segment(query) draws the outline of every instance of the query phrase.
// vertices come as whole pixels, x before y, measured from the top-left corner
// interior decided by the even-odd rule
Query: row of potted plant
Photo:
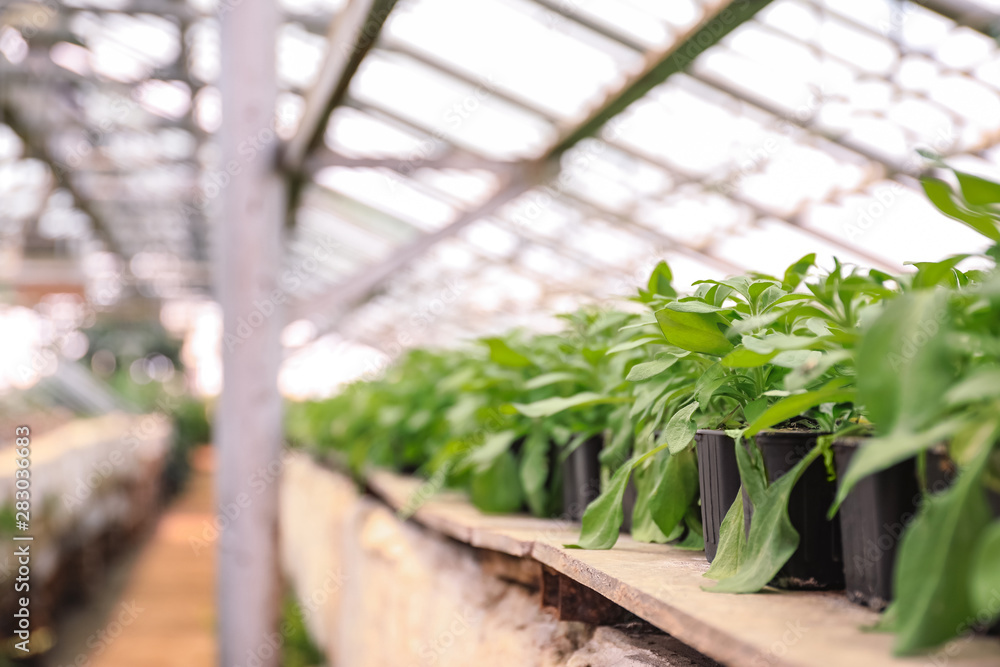
[[[565,329],[558,334],[511,333],[456,350],[413,350],[379,381],[353,384],[329,401],[290,406],[289,435],[333,453],[361,474],[368,464],[415,472],[466,491],[483,511],[581,518],[580,548],[612,548],[624,526],[635,539],[707,551],[711,592],[750,593],[769,585],[791,588],[846,588],[850,599],[885,611],[882,626],[897,633],[897,653],[920,651],[1000,617],[1000,290],[1000,276],[956,268],[969,254],[914,265],[914,271],[896,276],[841,265],[820,273],[811,254],[776,276],[757,274],[697,282],[689,296],[676,292],[668,265],[661,263],[634,299],[640,312],[588,310],[564,316]],[[937,178],[924,179],[925,192],[941,211],[1000,243],[1000,185],[956,171],[957,190]],[[998,258],[997,244],[986,255]]]

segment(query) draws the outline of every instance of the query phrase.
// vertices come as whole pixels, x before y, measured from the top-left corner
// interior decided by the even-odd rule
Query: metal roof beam
[[[339,13],[331,24],[328,36],[328,52],[315,84],[307,96],[305,109],[298,130],[293,138],[284,145],[281,154],[281,163],[285,170],[294,176],[301,173],[307,154],[322,144],[327,121],[332,111],[343,100],[353,76],[376,40],[390,12],[396,4],[396,0],[350,0],[345,8]]]
[[[101,216],[96,211],[89,200],[77,189],[68,174],[59,166],[59,162],[49,151],[44,138],[35,134],[12,104],[5,102],[0,108],[0,119],[12,129],[22,140],[25,146],[25,155],[39,159],[47,165],[56,183],[70,193],[76,207],[90,218],[95,232],[102,238],[110,249],[124,258],[128,257]]]
[[[856,247],[820,230],[813,229],[801,223],[799,214],[792,218],[786,217],[780,213],[768,209],[735,192],[725,192],[726,198],[745,207],[757,217],[774,219],[799,231],[840,249],[863,258],[875,267],[892,272],[899,272],[902,267],[895,266],[878,256],[870,253],[862,248]],[[700,185],[706,188],[711,186],[706,179],[699,178],[687,173],[657,157],[619,143],[613,143],[614,147],[636,158],[658,167],[677,177],[680,182]]]
[[[399,249],[381,263],[360,273],[346,283],[333,288],[332,293],[313,300],[305,310],[314,313],[327,313],[326,318],[335,317],[369,297],[380,284],[439,241],[449,237],[476,221],[487,216],[532,187],[553,177],[559,171],[559,157],[580,141],[596,133],[609,120],[672,75],[689,66],[695,58],[769,4],[770,0],[733,0],[720,3],[667,49],[645,55],[647,65],[638,73],[628,78],[622,87],[606,96],[586,117],[580,124],[561,133],[560,138],[537,160],[526,161],[516,173],[504,179],[504,183],[492,197],[480,206],[462,213],[451,223],[433,233],[422,236]],[[286,168],[301,165],[286,161]],[[333,107],[328,105],[327,116]]]
[[[972,0],[915,0],[915,3],[943,16],[962,26],[968,27],[992,38],[996,38],[1000,32],[1000,14],[989,9]]]
[[[452,150],[442,155],[409,159],[386,157],[357,157],[347,156],[323,147],[305,161],[305,173],[312,175],[321,170],[330,167],[371,168],[386,168],[406,176],[420,168],[439,169],[480,170],[504,174],[508,174],[519,167],[520,163],[493,160],[462,150]]]

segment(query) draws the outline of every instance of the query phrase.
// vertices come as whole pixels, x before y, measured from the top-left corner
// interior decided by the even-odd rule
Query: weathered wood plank
[[[958,641],[939,654],[905,659],[891,658],[892,635],[862,631],[877,620],[878,614],[848,602],[842,593],[770,591],[755,595],[712,594],[701,587],[713,583],[702,576],[708,568],[703,552],[684,551],[665,545],[638,543],[623,535],[613,550],[597,551],[566,549],[563,545],[576,539],[578,529],[573,523],[520,516],[488,516],[476,511],[461,494],[449,492],[436,495],[423,494],[426,500],[413,512],[413,520],[467,543],[518,556],[530,556],[541,564],[543,603],[557,608],[561,597],[560,577],[569,578],[724,664],[741,666],[854,667],[858,665],[918,665],[947,664],[964,667],[996,667],[1000,662],[1000,642],[981,637]],[[405,507],[423,482],[379,471],[371,476],[370,487],[393,507]]]

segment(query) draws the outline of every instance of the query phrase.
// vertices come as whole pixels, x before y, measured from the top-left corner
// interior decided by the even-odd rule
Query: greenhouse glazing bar
[[[558,173],[560,156],[578,143],[597,132],[605,123],[647,92],[687,66],[699,55],[769,4],[770,0],[736,0],[722,5],[663,53],[647,55],[647,66],[628,80],[622,88],[606,97],[580,124],[561,133],[560,137],[540,159],[523,162],[522,173],[505,182],[493,197],[477,208],[461,214],[451,223],[433,233],[424,235],[396,251],[382,262],[333,287],[331,291],[301,304],[297,311],[301,316],[317,320],[319,331],[330,330],[343,313],[367,299],[388,278],[439,241],[452,236],[474,222],[490,214],[504,204]],[[299,146],[309,149],[309,144],[297,136],[289,146],[284,165],[295,176]],[[335,104],[327,107],[318,133],[323,131],[326,121]]]

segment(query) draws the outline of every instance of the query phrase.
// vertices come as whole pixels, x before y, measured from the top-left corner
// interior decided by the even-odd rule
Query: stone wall
[[[521,560],[505,567],[511,576],[494,566],[494,555],[441,536],[411,521],[403,521],[377,499],[360,494],[349,479],[297,454],[291,457],[285,467],[281,493],[281,543],[284,571],[304,610],[310,632],[325,651],[330,665],[341,667],[468,667],[555,666],[590,667],[648,665],[703,666],[706,661],[670,637],[637,624],[615,628],[560,621],[540,607],[539,592],[529,584],[515,581],[518,564],[530,570],[537,564]]]

